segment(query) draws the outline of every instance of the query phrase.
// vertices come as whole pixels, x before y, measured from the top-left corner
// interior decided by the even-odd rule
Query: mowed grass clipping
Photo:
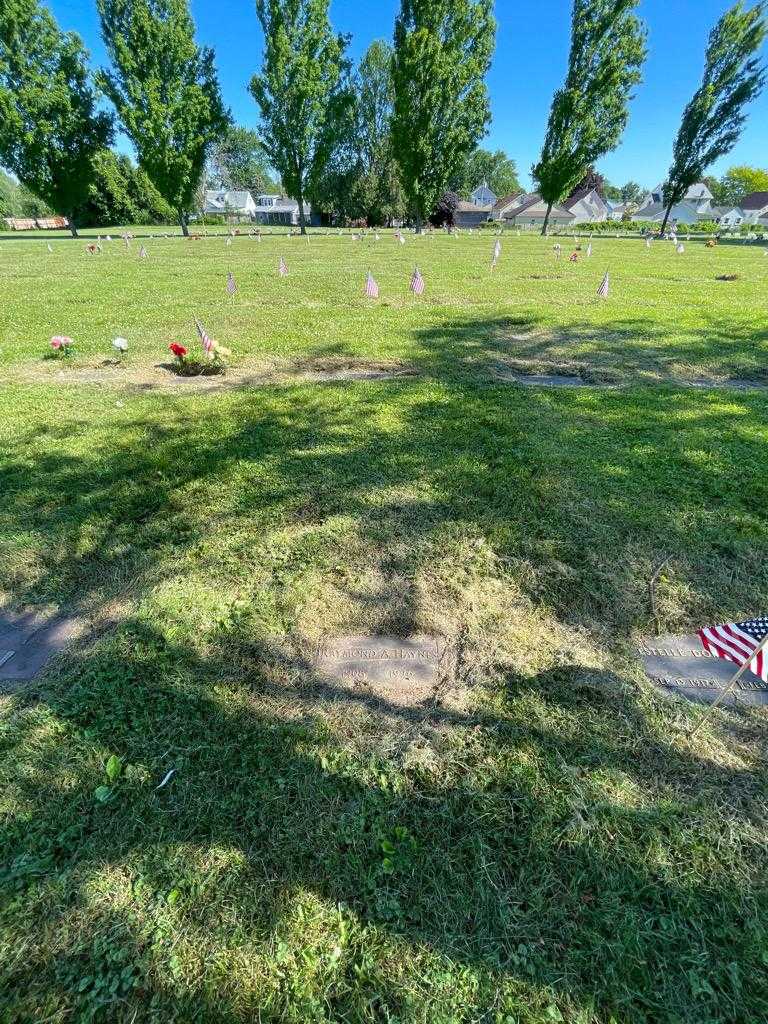
[[[490,272],[491,235],[394,240],[386,232],[379,243],[334,237],[146,240],[147,260],[117,241],[92,258],[76,242],[0,241],[4,309],[0,329],[0,589],[7,604],[79,611],[94,628],[31,687],[0,704],[0,1021],[222,1021],[624,1024],[628,1022],[748,1022],[768,1019],[765,714],[720,712],[692,739],[701,710],[654,694],[633,653],[638,638],[764,611],[768,593],[768,393],[721,386],[731,378],[765,379],[768,264],[761,247],[687,245],[683,257],[664,243],[595,239],[592,260],[555,261],[549,241],[506,234],[499,269]],[[456,683],[433,708],[402,709],[319,684],[306,653],[324,635],[433,633],[445,638]],[[201,385],[165,371],[168,342],[194,343],[193,315],[234,354],[229,374]],[[591,382],[584,390],[525,389],[497,379],[506,370],[569,373]],[[393,380],[322,380],[323,371],[377,366],[411,371]],[[51,334],[75,337],[74,359],[43,360]],[[116,334],[130,339],[128,358],[117,366],[110,344]],[[382,288],[378,304],[361,294],[369,267]],[[419,300],[406,287],[415,263],[428,284]],[[611,298],[594,295],[606,267],[611,272]],[[228,269],[239,284],[234,301],[225,294]]]

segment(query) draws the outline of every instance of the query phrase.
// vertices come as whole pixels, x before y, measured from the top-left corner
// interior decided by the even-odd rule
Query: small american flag
[[[680,243],[676,245],[676,252],[680,255],[684,254],[685,250],[684,244]]]
[[[283,257],[281,256],[279,263],[279,274],[281,277],[288,275],[288,269]]]
[[[416,267],[413,272],[410,282],[410,289],[414,294],[419,295],[423,294],[425,289],[425,282],[418,267]]]
[[[231,237],[227,237],[226,242],[226,246],[231,246],[232,244],[232,239]]]
[[[207,353],[209,353],[213,347],[213,339],[211,339],[198,319],[194,318],[195,325],[203,350]]]
[[[585,254],[588,259],[592,256],[592,246],[591,242],[589,242],[587,247],[586,252]]]
[[[749,669],[768,684],[768,650],[757,650],[768,635],[768,616],[760,616],[754,619],[736,623],[731,623],[702,628],[697,632],[705,650],[711,654],[723,659],[730,660],[741,667],[749,661]]]
[[[47,249],[49,253],[52,253],[53,251],[51,246],[50,243],[47,243]]]
[[[646,247],[646,249],[650,250],[651,246],[651,239],[650,237],[646,237],[645,243]]]
[[[379,288],[377,283],[369,271],[368,271],[365,287],[365,293],[366,297],[377,299],[379,298]]]
[[[143,245],[140,247],[139,256],[141,258],[147,258],[148,254],[146,249]]]
[[[501,253],[501,242],[498,238],[494,245],[493,253],[493,257],[494,263],[497,262],[500,257]]]
[[[608,298],[609,294],[609,273],[607,270],[598,289],[597,293],[598,297],[604,298]]]
[[[398,232],[396,236],[401,245],[406,243],[405,242],[405,238],[402,232]]]
[[[237,290],[237,286],[232,272],[228,272],[227,277],[226,289],[228,294],[234,297]]]

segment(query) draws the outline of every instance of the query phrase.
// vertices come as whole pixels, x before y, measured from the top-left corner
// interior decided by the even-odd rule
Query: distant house
[[[471,227],[476,226],[489,220],[491,215],[492,208],[491,204],[482,205],[472,202],[460,201],[454,213],[454,224],[458,227]]]
[[[700,221],[716,219],[713,194],[702,181],[690,187],[681,201],[673,206],[669,220],[671,224],[693,225]],[[662,222],[667,212],[663,194],[663,186],[659,185],[644,197],[639,208],[632,218],[639,221]]]
[[[768,226],[768,192],[762,191],[752,193],[745,197],[741,204],[741,208],[744,215],[744,223],[751,224],[757,224],[761,226]]]
[[[501,220],[506,212],[525,198],[525,192],[519,191],[497,199],[493,205],[491,213],[491,219],[497,221]]]
[[[506,207],[501,210],[497,219],[507,224],[522,227],[542,227],[547,211],[547,204],[537,192],[515,197]],[[561,227],[570,225],[576,222],[576,216],[562,205],[553,205],[550,215],[549,222],[552,226]]]
[[[629,213],[632,217],[637,208],[635,204],[606,200],[607,210],[606,219],[613,221],[621,221],[624,217],[625,213]]]
[[[584,223],[589,222],[601,222],[608,219],[609,207],[606,201],[595,188],[579,191],[573,196],[560,204],[564,209],[569,211],[574,215],[576,222]]]
[[[204,214],[209,215],[218,215],[253,219],[256,208],[254,200],[250,192],[245,190],[206,190],[204,200]]]
[[[273,224],[296,226],[300,223],[298,202],[284,195],[272,194],[262,194],[257,197],[254,212],[254,219],[259,223],[267,225]],[[309,203],[304,203],[304,215],[307,223],[315,223]]]
[[[472,192],[470,197],[472,202],[477,206],[487,206],[491,207],[496,203],[498,198],[488,185],[488,181],[483,181],[484,182]]]
[[[691,186],[686,192],[681,201],[702,212],[713,203],[714,196],[704,182],[698,182]],[[664,203],[663,186],[661,184],[644,196],[640,203],[640,208]]]

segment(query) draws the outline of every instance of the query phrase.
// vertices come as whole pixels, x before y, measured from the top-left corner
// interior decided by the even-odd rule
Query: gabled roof
[[[456,208],[458,212],[490,213],[493,208],[491,205],[480,205],[469,201],[461,200]]]
[[[758,191],[750,194],[743,199],[740,207],[744,210],[760,210],[768,206],[768,191]]]
[[[493,212],[499,212],[507,207],[516,199],[524,195],[522,190],[503,197],[499,198],[493,206]]]
[[[526,196],[524,201],[508,212],[515,217],[516,217],[540,203],[545,202],[538,193],[533,193]],[[555,204],[552,207],[551,213],[557,216],[572,216],[571,211],[560,205]]]
[[[571,210],[573,206],[586,199],[594,193],[595,197],[607,208],[607,203],[599,193],[596,188],[592,187],[593,188],[583,189],[571,196],[560,205],[567,210]]]

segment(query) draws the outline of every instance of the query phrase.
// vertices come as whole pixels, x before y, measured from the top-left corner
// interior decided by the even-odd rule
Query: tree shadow
[[[207,950],[209,939],[269,958],[308,892],[357,932],[317,988],[336,1018],[408,1019],[409,998],[386,965],[365,962],[368,928],[402,942],[408,956],[447,958],[477,971],[477,1006],[488,1014],[502,988],[512,1006],[554,998],[568,1008],[606,1020],[744,1020],[745,991],[758,1016],[768,1005],[762,962],[765,851],[759,843],[766,772],[753,751],[720,759],[685,741],[673,725],[691,718],[633,685],[625,639],[651,627],[646,581],[663,557],[686,607],[660,592],[665,624],[686,630],[693,619],[742,613],[767,592],[764,457],[765,402],[762,398],[648,388],[569,395],[513,389],[482,374],[510,323],[469,321],[419,335],[420,382],[263,389],[156,407],[145,397],[97,428],[99,447],[74,444],[68,420],[15,436],[0,470],[0,537],[24,527],[25,560],[11,559],[2,581],[22,606],[48,601],[96,606],[125,587],[136,605],[112,634],[74,650],[19,700],[20,728],[4,737],[6,765],[24,764],[13,776],[16,810],[5,817],[3,885],[41,928],[52,911],[61,935],[55,964],[45,944],[6,964],[6,989],[123,1020],[149,1006],[169,1019],[247,1019],[258,1011],[256,989],[240,997],[208,962],[192,980],[170,970],[174,940]],[[578,637],[615,658],[614,670],[597,669],[569,649],[551,654],[546,672],[493,652],[472,673],[479,685],[473,714],[439,704],[402,710],[319,679],[299,645],[277,642],[269,625],[301,639],[291,594],[311,585],[305,567],[334,580],[339,562],[405,581],[395,601],[360,587],[349,573],[334,583],[369,629],[408,636],[429,624],[415,580],[438,575],[457,604],[473,587],[500,586],[494,629],[517,607],[546,609],[546,628],[558,644]],[[257,611],[179,630],[172,608],[151,624],[141,607],[164,582],[184,577],[204,565],[212,589],[237,578],[242,599]],[[114,751],[132,767],[106,804],[94,799],[102,761]],[[279,1019],[289,1005],[312,1020],[314,994],[291,991],[281,981],[263,1019]],[[124,873],[147,888],[118,904],[98,899],[99,881]],[[33,745],[21,749],[26,714],[48,722]],[[456,643],[472,609],[462,605],[445,638]],[[206,883],[205,859],[220,852],[229,866]],[[157,925],[170,912],[179,929],[173,939]],[[260,613],[265,593],[279,612]],[[172,767],[177,773],[164,788],[154,788]]]
[[[47,708],[68,734],[72,749],[64,756],[55,737],[39,743],[15,784],[25,813],[6,820],[4,888],[42,914],[50,912],[51,886],[67,893],[50,922],[62,933],[55,963],[44,946],[5,968],[9,991],[42,993],[52,1004],[124,1021],[147,1006],[178,1019],[246,1019],[259,1008],[259,987],[237,994],[205,961],[211,941],[270,957],[307,891],[348,922],[358,941],[341,939],[338,967],[317,985],[340,1020],[373,1002],[377,1021],[408,1013],[408,995],[385,969],[360,975],[364,933],[385,932],[419,957],[446,957],[478,971],[477,1009],[487,1012],[505,984],[576,1010],[631,1020],[737,1019],[747,984],[753,1006],[768,1005],[768,986],[760,969],[763,850],[750,845],[748,872],[731,860],[714,868],[700,850],[728,832],[722,815],[760,821],[766,773],[717,767],[659,732],[638,707],[635,694],[610,673],[586,686],[573,670],[513,681],[509,698],[491,712],[463,716],[434,706],[419,715],[340,690],[315,675],[307,662],[234,630],[200,658],[137,619],[93,652],[78,654],[45,692]],[[96,751],[119,751],[127,770],[106,804],[93,799],[99,776],[85,766]],[[126,872],[142,881],[140,894],[119,905],[98,899],[100,881]],[[177,944],[202,949],[202,978],[177,978],[167,969]],[[309,1010],[313,995],[283,991],[264,1019]],[[350,748],[338,723],[349,720],[374,739],[367,750]],[[170,914],[181,941],[158,929],[158,918]],[[227,851],[223,868],[208,860],[210,851]],[[177,773],[163,789],[155,788],[170,767]],[[381,750],[382,735],[399,739],[394,748]],[[532,713],[544,703],[557,710],[547,717]],[[332,929],[311,943],[336,942]],[[74,993],[83,976],[93,980]]]

